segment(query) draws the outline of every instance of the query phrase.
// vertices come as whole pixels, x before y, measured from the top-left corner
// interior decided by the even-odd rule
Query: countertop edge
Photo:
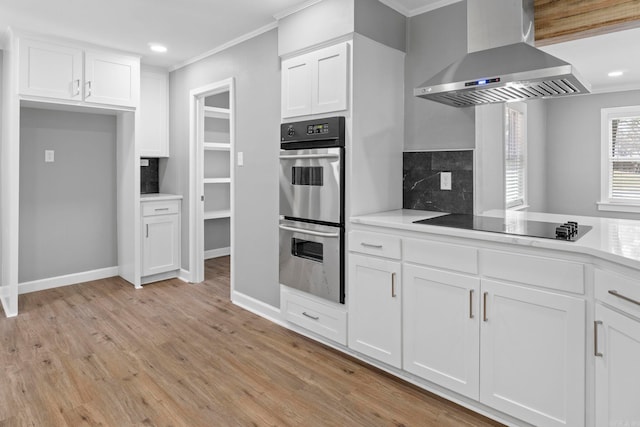
[[[171,200],[182,200],[184,196],[179,195],[164,193],[150,193],[148,194],[141,194],[140,199],[141,202],[164,201]]]

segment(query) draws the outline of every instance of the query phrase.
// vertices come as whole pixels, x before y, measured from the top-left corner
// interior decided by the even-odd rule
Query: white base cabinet
[[[403,368],[407,371],[473,399],[478,399],[480,374],[478,361],[479,351],[479,307],[477,295],[480,289],[480,280],[475,277],[408,264],[403,266]]]
[[[481,283],[482,317],[480,332],[481,349],[480,358],[480,401],[487,405],[538,426],[583,426],[585,418],[585,301],[578,298],[501,282],[483,279]]]
[[[349,254],[349,306],[348,315],[349,323],[348,340],[350,348],[395,367],[401,367],[401,268],[400,262],[355,254]]]
[[[596,339],[594,352],[596,377],[595,382],[596,401],[595,410],[596,426],[624,427],[640,426],[640,320],[626,316],[606,307],[596,304],[595,317],[596,321],[595,328]],[[628,303],[630,309],[633,303]]]
[[[157,202],[142,202],[142,209],[142,268],[142,276],[148,276],[180,269],[181,263],[180,200]]]

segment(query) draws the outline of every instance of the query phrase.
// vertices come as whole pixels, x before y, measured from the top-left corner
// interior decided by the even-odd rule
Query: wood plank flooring
[[[151,284],[138,291],[118,277],[22,295],[19,302],[20,315],[15,318],[0,318],[0,363],[4,369],[0,383],[0,426],[407,426],[495,426],[500,425],[237,307],[229,302],[229,257],[206,261],[206,281],[192,286],[176,279]]]

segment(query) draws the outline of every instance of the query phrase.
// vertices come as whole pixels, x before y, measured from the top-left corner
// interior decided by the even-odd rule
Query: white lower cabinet
[[[354,350],[395,367],[401,367],[401,312],[402,308],[401,303],[402,292],[401,281],[401,266],[400,262],[356,254],[349,254],[349,275],[348,346]]]
[[[583,426],[585,418],[585,300],[551,292],[483,279],[481,285],[482,321],[480,331],[481,350],[480,355],[480,402],[537,426]]]
[[[595,391],[596,399],[595,410],[596,426],[625,427],[640,426],[640,320],[626,316],[606,307],[596,304],[595,315],[595,347],[594,352],[596,377],[595,382]],[[633,303],[622,301],[629,309],[633,309]]]
[[[479,306],[477,296],[480,290],[480,279],[471,276],[432,269],[409,264],[404,264],[403,272],[403,368],[407,371],[466,396],[477,400],[479,396],[479,382],[480,376],[478,359],[479,353]]]
[[[180,211],[180,200],[173,200],[165,202],[143,202],[142,209],[142,276],[148,276],[180,269],[181,262]]]

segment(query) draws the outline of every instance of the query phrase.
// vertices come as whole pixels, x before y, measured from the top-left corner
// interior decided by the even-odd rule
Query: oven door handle
[[[330,238],[339,238],[341,233],[330,233],[308,230],[294,227],[290,227],[285,225],[279,225],[280,229],[288,231],[297,232],[303,234],[321,237]]]
[[[301,154],[297,155],[280,155],[279,158],[284,160],[291,159],[339,159],[340,155],[338,154]]]

